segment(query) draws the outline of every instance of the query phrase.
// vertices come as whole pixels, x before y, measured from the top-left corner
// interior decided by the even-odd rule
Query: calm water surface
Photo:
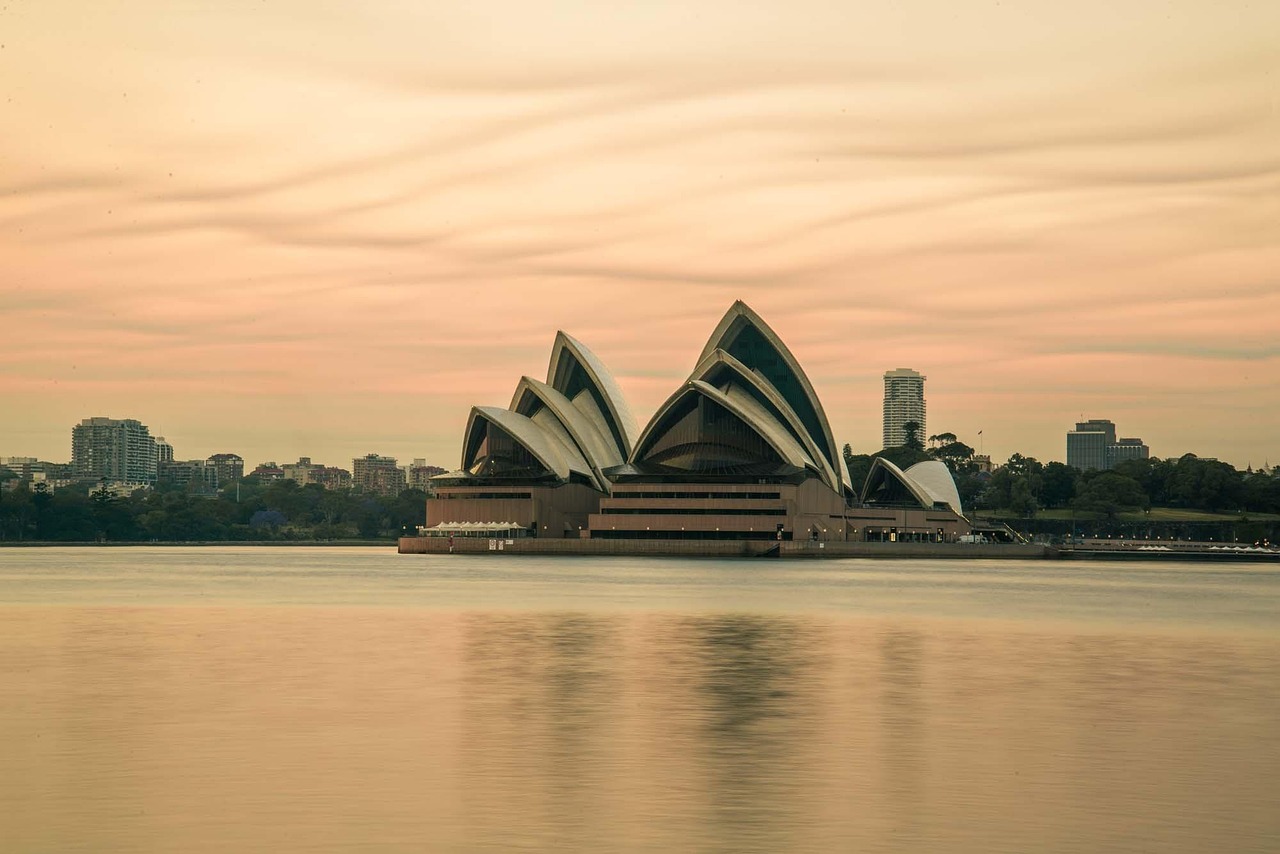
[[[1275,852],[1280,847],[1280,570],[1255,565],[880,561],[793,562],[399,556],[389,549],[135,548],[127,549],[0,549],[0,851],[772,851],[1035,852],[1044,851]]]

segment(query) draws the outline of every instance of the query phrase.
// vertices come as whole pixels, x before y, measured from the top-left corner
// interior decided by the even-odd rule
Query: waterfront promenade
[[[852,558],[967,560],[977,559],[1058,560],[1189,560],[1219,562],[1280,562],[1280,549],[1263,550],[1209,543],[1164,543],[1159,549],[1147,548],[1124,541],[1095,542],[1065,547],[1036,544],[876,543],[854,542],[687,540],[540,539],[536,538],[493,539],[458,537],[451,540],[441,537],[402,537],[398,545],[399,554],[517,555],[699,557],[747,557],[804,559],[829,559]]]

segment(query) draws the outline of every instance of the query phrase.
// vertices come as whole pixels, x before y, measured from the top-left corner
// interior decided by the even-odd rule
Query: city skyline
[[[547,330],[564,329],[608,363],[642,421],[697,360],[686,344],[733,299],[750,301],[791,345],[825,403],[836,442],[866,453],[880,449],[882,372],[906,364],[929,376],[929,432],[949,431],[1001,461],[1013,452],[1063,460],[1062,432],[1079,419],[1112,418],[1162,458],[1189,452],[1254,467],[1277,462],[1280,286],[1278,103],[1280,7],[1264,4],[1021,4],[959,10],[941,2],[871,10],[811,3],[587,8],[573,5],[343,9],[288,2],[198,10],[145,1],[100,8],[52,1],[0,10],[0,109],[17,133],[0,137],[0,307],[7,324],[0,346],[0,454],[67,461],[69,427],[90,416],[139,419],[185,458],[232,451],[247,460],[348,460],[370,451],[452,467],[471,403],[504,406],[514,377],[540,372]]]

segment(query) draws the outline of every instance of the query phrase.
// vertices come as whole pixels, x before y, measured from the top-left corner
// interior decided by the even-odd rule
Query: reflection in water
[[[531,851],[706,852],[1274,851],[1280,849],[1280,637],[1276,632],[1168,623],[1138,629],[1067,619],[1052,624],[837,613],[814,606],[777,613],[673,611],[658,601],[626,608],[400,608],[339,606],[347,579],[326,592],[325,604],[153,604],[145,608],[57,603],[0,606],[0,851]],[[606,601],[616,578],[583,562],[577,584]],[[1218,590],[1219,613],[1232,591]]]
[[[923,641],[918,631],[890,629],[883,632],[878,642],[883,666],[882,685],[882,713],[884,788],[891,811],[890,834],[903,850],[910,850],[921,839],[924,793],[922,789],[925,772],[923,758],[926,751],[923,702],[925,688],[922,682]]]
[[[702,710],[702,722],[689,747],[703,752],[709,806],[708,835],[712,850],[786,850],[797,814],[790,781],[803,772],[805,732],[811,729],[811,711],[815,698],[804,644],[813,642],[790,620],[754,616],[732,615],[695,618],[680,627],[694,656],[696,694],[688,699],[691,708]]]
[[[468,842],[476,847],[502,849],[533,843],[549,849],[584,849],[601,834],[600,824],[608,819],[602,794],[608,787],[609,746],[616,713],[618,653],[612,627],[603,619],[574,614],[468,616],[463,623],[465,657],[463,755],[469,828],[476,834]],[[515,812],[529,820],[516,826],[503,818]],[[538,780],[538,787],[528,787],[529,780]]]

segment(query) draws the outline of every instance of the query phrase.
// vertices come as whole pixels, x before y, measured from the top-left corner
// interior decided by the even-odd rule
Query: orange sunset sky
[[[788,341],[822,397],[837,440],[865,453],[880,448],[881,373],[905,365],[927,374],[928,433],[951,431],[1001,460],[1014,451],[1063,460],[1066,431],[1079,416],[1110,418],[1161,457],[1193,452],[1255,467],[1280,457],[1280,2],[544,2],[480,3],[187,0],[0,0],[0,454],[69,460],[71,425],[90,415],[138,418],[172,443],[180,460],[234,451],[253,464],[306,456],[339,467],[370,451],[454,467],[470,405],[505,405],[522,373],[541,377],[558,327],[587,343],[616,374],[642,424],[691,369],[702,344],[732,300],[745,299]]]

